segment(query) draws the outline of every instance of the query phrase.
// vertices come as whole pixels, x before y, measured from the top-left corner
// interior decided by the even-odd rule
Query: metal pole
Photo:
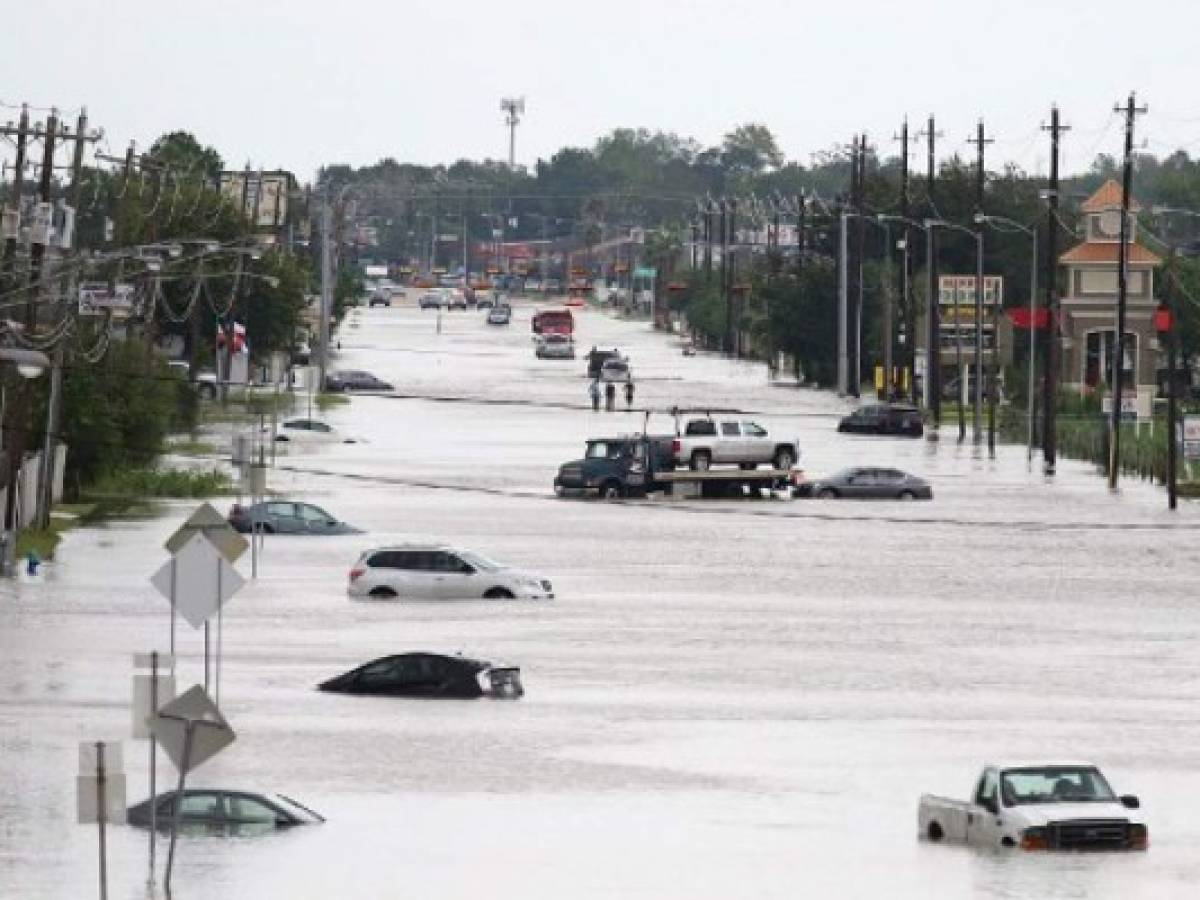
[[[974,319],[975,332],[974,353],[973,417],[973,441],[978,444],[982,439],[982,408],[984,379],[982,354],[983,332],[983,233],[981,228],[975,235],[977,244]]]
[[[99,884],[101,900],[106,900],[107,896],[106,822],[106,776],[104,754],[104,742],[99,741],[94,744],[96,749],[97,811],[99,862]]]
[[[1168,508],[1173,511],[1177,509],[1177,446],[1178,440],[1177,425],[1176,374],[1176,360],[1174,327],[1166,336],[1168,347],[1168,371],[1169,385],[1168,389],[1167,444],[1167,476]]]
[[[934,247],[933,240],[934,226],[931,222],[925,225],[926,268],[927,278],[927,310],[928,320],[925,374],[923,387],[926,407],[933,414],[934,424],[931,435],[936,435],[940,417],[940,404],[935,402],[935,393],[938,388],[934,374],[935,368],[940,367],[940,335],[938,325],[938,309],[939,299],[937,295],[933,265]]]
[[[892,400],[893,388],[892,368],[893,364],[893,307],[894,301],[892,271],[892,248],[890,232],[890,226],[884,223],[885,247],[885,272],[883,280],[884,321],[883,326],[883,401]]]
[[[332,211],[329,200],[327,187],[323,194],[322,207],[321,286],[319,336],[318,379],[316,390],[324,390],[328,361],[329,327],[329,315],[332,305],[333,282],[331,237],[332,221]]]
[[[1131,190],[1134,118],[1137,110],[1132,92],[1125,109],[1126,117],[1118,271],[1118,298],[1115,333],[1111,370],[1112,390],[1112,407],[1110,421],[1109,465],[1108,480],[1110,490],[1117,490],[1121,457],[1120,449],[1124,361],[1124,340],[1126,327],[1129,226],[1129,210]]]
[[[843,209],[840,214],[838,269],[837,374],[837,389],[839,396],[845,396],[848,392],[848,377],[849,373],[847,340],[848,320],[848,212]]]
[[[156,855],[157,811],[156,780],[156,760],[157,740],[152,730],[149,739],[150,750],[149,769],[150,787],[149,791],[151,800],[150,810],[149,857],[149,875],[148,882],[152,883],[154,879]],[[158,651],[151,651],[151,714],[156,714],[158,710]]]
[[[167,861],[164,878],[164,888],[169,890],[170,886],[177,840],[181,808],[184,796],[185,780],[190,763],[195,723],[186,719],[183,751],[181,761],[177,791],[173,800],[171,833]]]
[[[1028,437],[1027,462],[1032,465],[1035,440],[1034,414],[1036,370],[1036,345],[1034,321],[1038,286],[1038,229],[1036,223],[1031,230],[1031,277],[1029,307],[1030,322],[1028,351],[1029,355],[1027,397]]]

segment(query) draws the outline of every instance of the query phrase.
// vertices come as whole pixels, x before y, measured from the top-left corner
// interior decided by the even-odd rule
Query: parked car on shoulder
[[[795,491],[797,496],[831,499],[841,498],[850,499],[932,500],[933,496],[932,487],[927,481],[896,469],[881,468],[854,467],[845,469],[829,477],[802,483]]]
[[[977,779],[970,800],[962,801],[926,794],[921,796],[918,809],[918,836],[928,841],[967,844],[998,851],[1010,848],[1031,851],[1071,850],[1076,851],[1140,851],[1149,848],[1148,828],[1136,795],[1117,795],[1097,766],[1085,763],[986,766]]]
[[[882,405],[869,405],[858,408],[839,422],[838,431],[842,433],[850,433],[920,437],[923,433],[923,423],[921,413],[916,407],[898,404],[884,404]]]
[[[326,390],[332,392],[361,391],[394,391],[393,385],[378,378],[371,373],[361,370],[343,370],[329,374],[326,380]]]
[[[380,288],[371,293],[368,302],[369,308],[380,306],[390,307],[392,304],[392,297],[391,292],[386,292]]]
[[[542,335],[535,348],[535,356],[539,359],[575,359],[575,347],[573,339],[569,335],[555,334]]]
[[[419,297],[418,305],[421,310],[432,308],[438,309],[445,305],[443,297],[441,293],[434,291],[428,291]]]
[[[489,662],[463,657],[429,653],[405,653],[380,658],[321,683],[318,687],[320,691],[365,695],[465,698],[489,697],[516,698],[524,694],[519,668],[515,666],[496,666]]]
[[[155,826],[159,829],[170,829],[175,813],[176,798],[181,797],[178,813],[181,829],[191,833],[245,835],[298,825],[317,824],[325,821],[324,817],[285,795],[221,788],[191,788],[182,792],[168,791],[129,807],[126,813],[127,824],[150,828],[152,804],[154,808]]]
[[[510,306],[504,304],[492,307],[489,311],[486,318],[487,324],[492,325],[507,325],[511,323],[512,311]]]
[[[552,583],[541,576],[494,561],[476,552],[440,544],[402,544],[368,550],[360,556],[350,571],[348,590],[350,597],[384,599],[554,599]]]
[[[233,504],[228,517],[229,524],[238,532],[247,533],[255,530],[269,534],[340,535],[361,533],[359,529],[337,519],[319,506],[307,503],[284,500],[272,500],[250,505]]]
[[[688,419],[677,427],[677,436],[673,443],[673,452],[677,465],[686,466],[694,470],[706,470],[715,464],[735,464],[750,470],[765,463],[779,470],[790,470],[799,459],[799,445],[797,440],[774,435],[756,422],[733,415],[727,414],[714,418],[710,415]]]

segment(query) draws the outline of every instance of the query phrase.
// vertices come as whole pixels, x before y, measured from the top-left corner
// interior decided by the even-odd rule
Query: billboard
[[[941,305],[954,306],[958,305],[975,307],[975,287],[976,277],[972,275],[941,275],[939,279],[939,301]],[[985,276],[983,277],[984,289],[983,307],[1003,305],[1003,276]]]
[[[270,172],[223,172],[220,177],[220,192],[237,206],[242,206],[244,214],[248,219],[252,219],[255,230],[275,230],[287,222],[289,191],[294,179],[290,173],[282,171]],[[256,206],[258,210],[257,220],[253,220]]]

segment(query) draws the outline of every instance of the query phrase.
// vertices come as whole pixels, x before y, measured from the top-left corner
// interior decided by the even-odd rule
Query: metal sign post
[[[149,858],[149,882],[153,882],[156,863],[157,809],[156,771],[157,753],[157,740],[149,726],[149,720],[156,715],[162,702],[173,698],[175,693],[174,656],[165,656],[155,651],[148,654],[136,654],[134,658],[134,668],[150,668],[150,676],[135,675],[132,711],[133,724],[132,735],[135,739],[149,738],[149,777],[151,802],[150,813]],[[159,675],[162,666],[169,666],[173,674]]]
[[[82,824],[94,822],[98,825],[99,894],[101,900],[107,899],[107,865],[106,826],[108,822],[119,823],[125,821],[125,780],[120,742],[82,742],[79,746],[79,773],[77,777],[77,820]]]

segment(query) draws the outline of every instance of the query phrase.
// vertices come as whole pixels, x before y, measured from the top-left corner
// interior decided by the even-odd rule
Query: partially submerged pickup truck
[[[1087,764],[987,766],[978,778],[971,801],[957,801],[925,794],[919,801],[918,824],[920,837],[935,842],[943,841],[992,848],[1020,848],[1026,850],[1146,850],[1149,842],[1148,828],[1138,811],[1141,803],[1134,795],[1117,796],[1097,767]]]
[[[584,458],[563,464],[554,480],[555,493],[561,496],[569,494],[594,494],[607,499],[615,499],[627,496],[643,496],[648,493],[664,490],[667,486],[656,479],[657,473],[674,468],[671,453],[672,436],[639,434],[588,440]]]

